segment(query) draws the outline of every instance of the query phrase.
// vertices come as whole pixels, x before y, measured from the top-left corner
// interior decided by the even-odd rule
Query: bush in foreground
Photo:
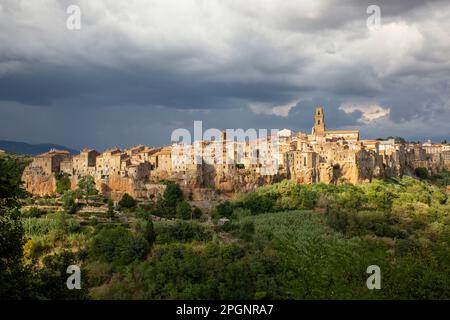
[[[149,245],[142,235],[135,235],[129,230],[121,226],[109,226],[107,227],[103,227],[93,238],[88,250],[89,256],[92,260],[96,260],[104,262],[109,262],[118,265],[126,265],[136,260],[140,260],[144,259],[149,249]]]

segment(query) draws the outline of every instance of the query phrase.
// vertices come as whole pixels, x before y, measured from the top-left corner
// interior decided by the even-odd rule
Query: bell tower
[[[314,133],[317,135],[323,135],[325,132],[325,127],[324,116],[323,107],[317,106],[315,112],[315,116]]]

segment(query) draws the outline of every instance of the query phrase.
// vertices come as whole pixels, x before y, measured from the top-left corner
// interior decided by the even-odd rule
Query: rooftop
[[[41,154],[36,157],[51,157],[57,155],[70,155],[70,152],[66,150],[62,150],[52,149],[47,152]]]

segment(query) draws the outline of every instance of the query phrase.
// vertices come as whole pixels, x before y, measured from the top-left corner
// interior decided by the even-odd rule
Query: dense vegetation
[[[287,180],[271,186],[263,187],[254,192],[239,195],[235,200],[221,202],[206,214],[189,202],[176,184],[168,182],[165,193],[153,202],[141,204],[127,194],[116,204],[97,194],[90,178],[85,179],[74,192],[67,189],[67,182],[61,183],[62,197],[26,198],[19,186],[20,180],[11,168],[18,159],[13,157],[0,161],[1,193],[1,254],[0,277],[5,285],[1,289],[1,298],[82,299],[343,299],[450,299],[450,204],[445,189],[449,176],[446,172],[431,176],[422,176],[422,180],[410,177],[373,182],[358,186],[349,184],[335,185],[299,185]],[[80,264],[82,271],[82,290],[68,290],[65,285],[67,265]],[[366,285],[368,265],[378,265],[381,269],[381,290],[368,290]],[[86,208],[103,207],[104,211],[86,212]]]
[[[66,281],[66,269],[69,264],[74,264],[78,259],[77,255],[69,251],[65,250],[43,258],[41,262],[41,266],[37,269],[35,256],[31,255],[29,242],[25,236],[26,222],[24,225],[20,216],[20,200],[27,195],[20,187],[21,181],[21,174],[24,168],[29,161],[27,157],[8,155],[0,155],[0,275],[0,298],[5,299],[82,299],[87,297],[87,288],[73,291],[67,290]],[[57,220],[55,230],[59,237],[67,232],[64,216]],[[40,228],[28,227],[30,233],[48,233],[51,226],[40,223]],[[31,217],[27,219],[41,219]],[[35,209],[33,214],[37,214]]]
[[[112,274],[107,282],[91,291],[95,298],[204,299],[258,299],[262,298],[289,299],[343,298],[432,299],[448,299],[450,292],[450,206],[447,201],[447,196],[439,187],[406,176],[402,180],[376,181],[366,185],[297,185],[289,181],[262,188],[255,192],[241,195],[236,201],[220,203],[212,215],[217,219],[225,217],[231,220],[220,227],[216,226],[211,240],[200,236],[181,236],[185,227],[174,233],[167,233],[166,228],[157,227],[157,244],[148,259],[133,265],[118,277]],[[382,289],[370,291],[366,288],[367,267],[373,264],[380,266],[382,273]],[[197,229],[196,234],[201,235],[203,231]]]

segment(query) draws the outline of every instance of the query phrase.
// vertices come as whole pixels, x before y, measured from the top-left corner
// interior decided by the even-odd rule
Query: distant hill
[[[0,140],[0,150],[3,150],[7,152],[19,154],[35,155],[43,153],[48,151],[51,149],[66,150],[73,154],[78,154],[80,151],[63,146],[55,144],[31,144],[23,142],[8,141],[4,140]]]

